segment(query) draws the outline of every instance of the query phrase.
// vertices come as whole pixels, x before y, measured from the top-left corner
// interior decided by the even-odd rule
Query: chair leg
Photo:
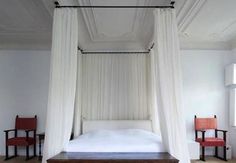
[[[17,146],[14,146],[14,156],[16,157],[18,155],[17,152]]]
[[[36,144],[34,144],[34,157],[36,157]]]
[[[224,160],[227,161],[226,154],[226,146],[222,147],[224,148]]]
[[[227,151],[227,147],[226,146],[222,146],[223,150],[223,157],[217,156],[219,155],[215,156],[215,157],[222,160],[227,161],[226,155]]]
[[[206,147],[202,146],[202,155],[201,160],[204,161],[205,161],[205,148]]]
[[[6,152],[5,150],[6,154],[5,152],[6,157],[5,155],[5,160],[8,160],[13,158],[16,157],[15,155],[11,156],[9,156],[9,146],[6,145],[5,148]]]
[[[8,160],[9,158],[8,147],[7,144],[5,150],[6,148],[5,153],[6,157],[5,155],[5,160]]]
[[[29,146],[26,146],[26,160],[29,160]]]
[[[218,157],[218,147],[216,145],[215,150],[215,157]]]

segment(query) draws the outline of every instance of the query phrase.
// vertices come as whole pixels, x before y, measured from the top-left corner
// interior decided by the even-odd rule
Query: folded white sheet
[[[137,129],[124,129],[120,130],[100,130],[86,133],[71,141],[69,143],[65,151],[68,152],[164,152],[166,151],[163,145],[162,144],[160,136],[148,131]]]

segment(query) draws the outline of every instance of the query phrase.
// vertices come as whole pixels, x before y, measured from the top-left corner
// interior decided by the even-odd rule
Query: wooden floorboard
[[[25,157],[21,156],[5,161],[4,159],[6,158],[4,156],[0,156],[0,163],[22,163],[26,162],[27,163],[38,163],[42,162],[38,160],[38,157],[36,157],[33,159],[26,161],[25,162]]]
[[[11,160],[5,161],[4,160],[4,156],[0,156],[0,163],[39,163],[41,162],[37,160],[37,158],[27,161],[23,160],[26,158],[24,157],[18,157]],[[191,163],[236,163],[236,159],[227,161],[227,162],[211,157],[207,157],[205,162],[198,160],[191,161]]]
[[[214,157],[212,157],[208,156],[207,158],[206,156],[206,161],[202,161],[198,160],[191,161],[191,163],[236,163],[236,159],[234,159],[226,161],[221,160]]]
[[[94,152],[95,153],[89,152],[63,152],[48,160],[49,163],[58,163],[62,162],[65,163],[70,162],[77,163],[125,163],[123,162],[132,163],[178,163],[178,160],[171,156],[170,154],[166,153],[115,153],[109,152],[105,153],[105,152],[98,153]]]

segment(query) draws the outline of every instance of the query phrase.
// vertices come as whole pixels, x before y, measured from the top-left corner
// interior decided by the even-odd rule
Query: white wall
[[[233,149],[233,155],[236,159],[236,128],[232,127],[229,127],[230,142],[231,145]],[[236,49],[234,49],[233,51],[232,49],[231,57],[229,59],[229,63],[236,63]],[[226,89],[229,90],[229,88]]]
[[[0,130],[3,134],[0,134],[0,155],[5,155],[4,138],[3,130],[14,127],[14,119],[17,114],[28,116],[38,114],[38,132],[44,131],[46,111],[49,75],[50,51],[0,51],[0,120]],[[235,56],[231,55],[231,51],[191,50],[182,50],[182,57],[183,78],[184,86],[184,102],[187,126],[187,130],[189,139],[194,139],[194,133],[193,120],[195,113],[199,116],[211,116],[216,114],[219,118],[219,128],[228,129],[228,90],[224,85],[224,66],[235,61],[236,61],[236,49],[234,52]],[[236,129],[230,129],[231,140],[236,137]],[[231,141],[230,143],[234,149],[234,155],[236,158],[236,143]],[[208,150],[208,154],[212,154],[212,150]]]
[[[5,136],[2,130],[14,128],[14,121],[16,115],[31,116],[38,115],[38,132],[44,131],[45,125],[45,121],[47,101],[47,97],[49,76],[49,72],[50,52],[48,51],[2,51],[1,49],[0,54],[0,155],[5,155]]]
[[[228,95],[226,87],[224,85],[224,67],[228,64],[231,51],[219,51],[203,50],[205,51],[197,50],[187,50],[182,52],[182,65],[183,73],[184,95],[184,104],[186,116],[187,128],[187,134],[190,139],[195,139],[194,126],[193,122],[194,118],[194,114],[200,117],[209,117],[217,115],[218,119],[218,127],[224,129],[228,129],[229,124],[228,121]],[[207,149],[207,154],[212,154],[213,150],[210,148]]]

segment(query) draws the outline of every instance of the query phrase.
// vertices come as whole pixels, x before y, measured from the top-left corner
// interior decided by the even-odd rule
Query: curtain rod
[[[78,50],[82,51],[81,52],[81,54],[139,54],[143,53],[141,54],[146,53],[144,54],[149,53],[150,53],[151,49],[153,48],[155,44],[153,43],[150,48],[146,51],[132,51],[128,52],[128,51],[123,52],[119,51],[103,51],[105,52],[99,51],[85,51],[79,47],[78,46]]]
[[[60,6],[58,2],[56,1],[53,3],[57,6],[54,7],[59,8],[174,8],[175,1],[171,1],[170,6]]]
[[[98,52],[92,51],[81,51],[81,54],[147,54],[151,52],[149,51],[142,51],[144,52],[139,51],[135,52],[136,51],[129,52],[125,51],[127,52],[112,51],[108,52],[110,51],[103,52],[99,51]]]

